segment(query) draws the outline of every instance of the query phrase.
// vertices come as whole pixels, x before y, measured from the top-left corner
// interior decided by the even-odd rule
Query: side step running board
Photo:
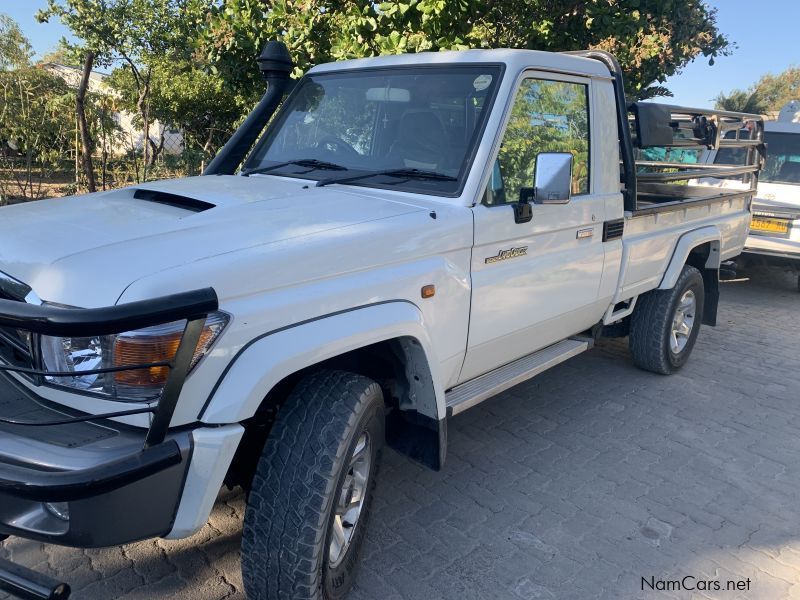
[[[594,342],[591,338],[577,337],[564,340],[521,358],[453,388],[446,394],[445,398],[448,416],[455,415],[489,398],[537,375],[562,362],[591,348]]]

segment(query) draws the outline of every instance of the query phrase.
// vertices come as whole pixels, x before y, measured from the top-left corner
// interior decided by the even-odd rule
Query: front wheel
[[[640,296],[631,319],[630,327],[629,346],[635,364],[641,368],[661,374],[671,374],[683,367],[690,355],[700,329],[704,307],[704,282],[700,271],[693,266],[685,265],[674,287],[668,290],[654,290]]]
[[[372,502],[377,472],[384,440],[384,407],[381,389],[375,382],[360,375],[339,371],[323,371],[306,377],[290,395],[281,410],[266,443],[256,471],[246,508],[242,544],[242,567],[245,589],[249,600],[337,600],[343,597],[353,584]]]

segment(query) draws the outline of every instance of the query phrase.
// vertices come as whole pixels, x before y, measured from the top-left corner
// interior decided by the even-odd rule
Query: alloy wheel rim
[[[355,446],[348,462],[347,473],[338,495],[334,512],[329,551],[329,563],[332,568],[337,567],[343,560],[351,543],[362,512],[368,488],[371,463],[370,440],[367,432],[362,432]]]
[[[696,294],[691,290],[687,290],[681,297],[674,315],[670,335],[670,348],[673,354],[678,354],[684,350],[687,345],[693,329],[696,316]]]

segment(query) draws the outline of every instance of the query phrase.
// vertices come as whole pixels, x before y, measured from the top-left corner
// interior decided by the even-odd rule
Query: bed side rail
[[[628,121],[636,159],[637,192],[633,212],[667,210],[691,202],[723,201],[746,196],[750,201],[755,191],[765,155],[763,118],[758,115],[706,109],[697,109],[646,102],[635,102],[628,105]]]
[[[752,199],[765,154],[763,139],[763,118],[759,115],[709,109],[701,109],[649,102],[627,102],[624,91],[624,79],[619,63],[611,53],[598,50],[584,50],[565,53],[599,61],[605,65],[612,79],[617,108],[622,188],[625,210],[631,212],[667,209],[688,202],[706,202],[741,197],[744,189]],[[715,186],[712,177],[720,180],[713,194],[707,188]],[[705,181],[700,185],[695,185],[701,177]],[[737,180],[732,186],[723,182]],[[710,159],[715,163],[710,165],[703,164]]]

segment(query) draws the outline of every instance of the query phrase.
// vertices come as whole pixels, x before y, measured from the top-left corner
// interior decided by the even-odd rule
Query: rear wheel
[[[335,600],[343,597],[353,584],[369,515],[384,438],[384,407],[381,389],[375,382],[360,375],[338,371],[325,371],[311,375],[302,381],[290,395],[280,412],[267,441],[254,478],[245,515],[242,548],[242,570],[247,597],[252,600]]]
[[[631,319],[629,345],[635,364],[643,369],[662,374],[671,374],[678,370],[686,363],[695,343],[700,327],[704,306],[704,285],[702,276],[699,270],[689,265],[685,265],[674,287],[668,290],[654,290],[643,295],[638,301]]]

